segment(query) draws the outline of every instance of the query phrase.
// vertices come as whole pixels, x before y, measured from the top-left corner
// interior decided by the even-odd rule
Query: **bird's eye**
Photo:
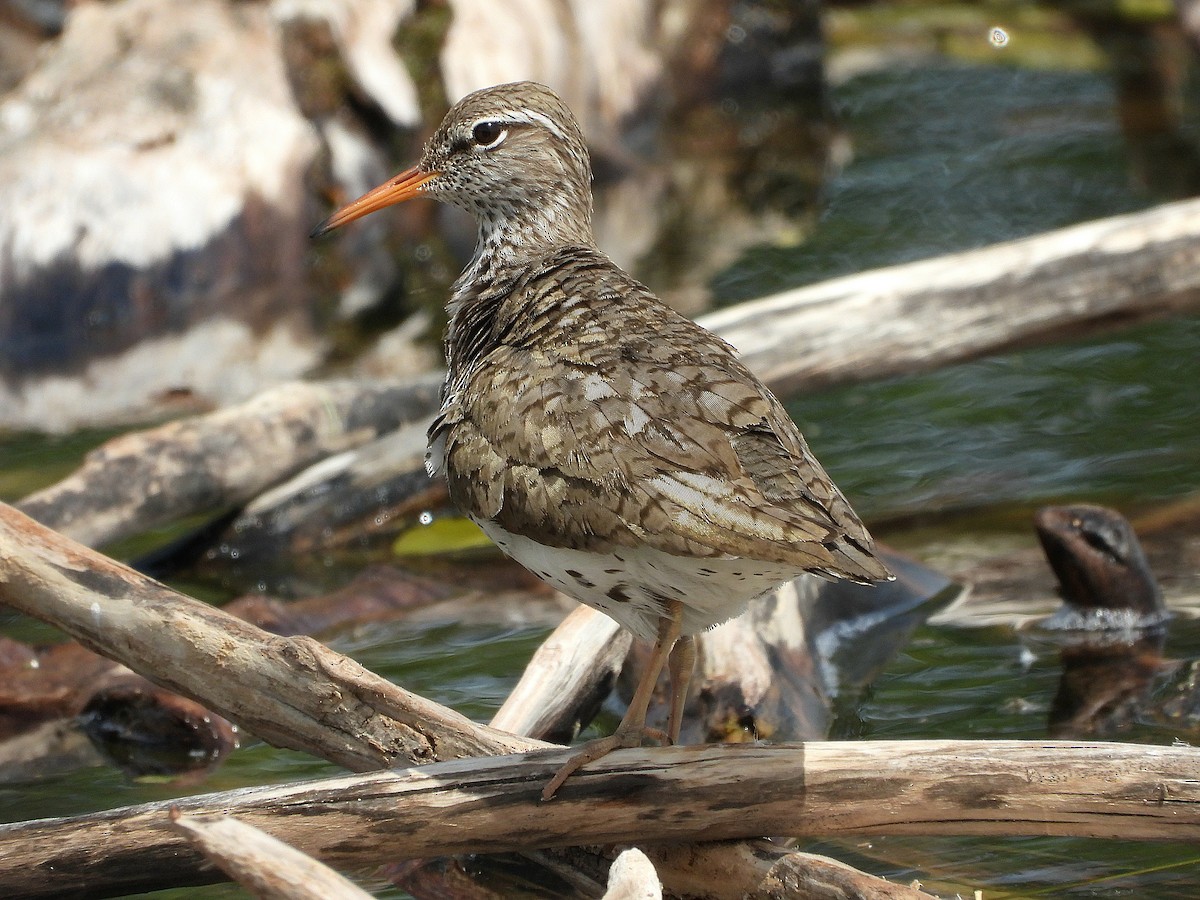
[[[500,123],[492,121],[482,121],[473,126],[472,137],[475,143],[484,150],[492,150],[501,144],[507,136],[508,130]]]

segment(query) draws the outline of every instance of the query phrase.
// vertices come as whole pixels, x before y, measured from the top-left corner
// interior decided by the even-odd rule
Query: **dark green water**
[[[859,509],[873,519],[938,510],[973,510],[937,541],[1028,542],[1027,513],[1044,501],[1089,500],[1132,509],[1200,490],[1200,318],[1148,325],[1077,345],[1037,349],[918,376],[795,399],[792,409],[818,455]],[[1113,89],[1105,73],[942,64],[864,74],[838,87],[834,97],[856,158],[828,184],[821,222],[802,247],[754,249],[714,283],[722,303],[865,268],[963,249],[1169,200],[1147,184],[1115,117]],[[1043,737],[1060,669],[1056,651],[1004,627],[970,628],[942,625],[923,628],[852,709],[839,711],[838,734],[859,737]],[[1200,895],[1199,851],[1190,846],[1042,839],[893,839],[822,848],[877,873],[921,880],[950,896],[982,888],[987,896],[1175,897]],[[331,644],[405,686],[484,720],[497,708],[544,631],[496,625],[448,622],[361,627],[330,637]],[[0,821],[64,814],[166,797],[195,789],[127,781],[108,768],[95,768],[27,784],[0,786]],[[0,442],[0,494],[11,499],[58,476],[97,435],[48,446],[41,438]],[[204,790],[315,777],[336,771],[327,764],[257,745],[240,750],[202,786]],[[1200,628],[1178,622],[1168,653],[1182,659],[1200,658]],[[1200,739],[1188,731],[1145,725],[1121,737],[1154,743]],[[179,896],[243,896],[231,887],[172,893]],[[886,535],[920,555],[922,538]]]

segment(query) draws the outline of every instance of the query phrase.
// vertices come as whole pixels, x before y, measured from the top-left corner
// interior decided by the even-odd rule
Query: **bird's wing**
[[[469,512],[546,544],[581,549],[643,544],[680,556],[735,556],[794,565],[799,569],[867,581],[887,578],[886,569],[874,558],[871,537],[821,467],[777,399],[739,362],[725,342],[662,305],[643,288],[641,298],[627,290],[612,292],[601,336],[585,322],[563,324],[573,308],[560,297],[546,311],[540,332],[536,307],[508,331],[506,343],[491,351],[451,399],[431,431],[431,444],[445,460],[452,498]],[[645,304],[632,310],[631,299]]]
[[[626,525],[644,541],[667,552],[680,552],[695,543],[723,554],[790,564],[811,571],[869,581],[888,577],[886,570],[874,557],[870,535],[813,455],[777,399],[734,358],[721,354],[705,361],[703,376],[667,398],[685,393],[690,401],[657,420],[657,426],[636,436],[643,453],[631,474],[630,489],[641,502],[632,505],[632,511],[653,510],[653,515],[627,518]]]

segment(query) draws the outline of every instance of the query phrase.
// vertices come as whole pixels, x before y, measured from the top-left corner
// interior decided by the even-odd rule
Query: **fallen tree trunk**
[[[775,390],[785,393],[932,370],[952,363],[1023,347],[1070,339],[1200,307],[1200,200],[1189,200],[1081,224],[975,250],[864,272],[733,306],[702,318],[700,322],[739,348],[747,364]]]
[[[572,775],[553,802],[541,802],[540,789],[569,754],[567,750],[469,760],[281,786],[250,788],[79,816],[0,826],[0,895],[58,897],[86,889],[94,896],[148,888],[199,883],[217,877],[168,825],[172,805],[187,815],[230,814],[341,870],[355,870],[398,858],[509,851],[586,844],[639,844],[757,837],[764,834],[845,835],[1047,835],[1142,840],[1200,840],[1200,749],[1102,743],[937,740],[680,747],[617,751]]]

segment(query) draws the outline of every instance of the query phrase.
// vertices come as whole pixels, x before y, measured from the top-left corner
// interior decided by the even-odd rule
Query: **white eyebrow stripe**
[[[528,108],[520,108],[507,113],[507,119],[512,122],[523,122],[527,124],[538,124],[546,128],[561,139],[567,140],[568,138],[564,131],[550,117]]]

